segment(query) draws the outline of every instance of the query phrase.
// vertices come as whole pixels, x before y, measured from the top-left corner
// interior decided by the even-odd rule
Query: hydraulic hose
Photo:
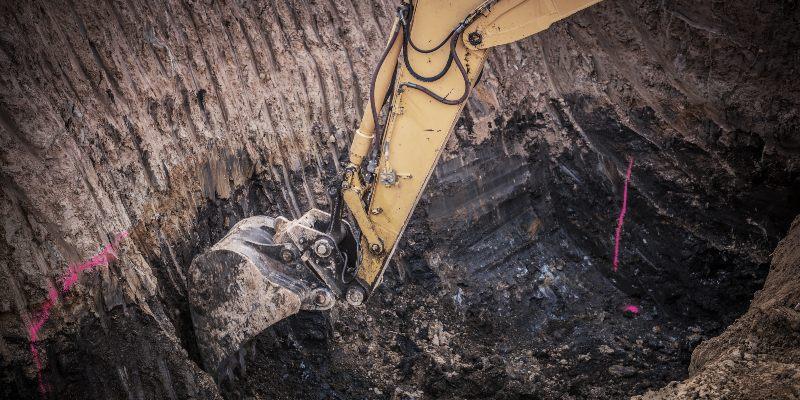
[[[459,105],[467,99],[470,93],[471,86],[469,80],[468,74],[456,52],[456,45],[462,34],[465,27],[462,23],[454,32],[450,40],[450,59],[454,60],[457,67],[462,77],[465,87],[463,94],[457,100],[450,100],[438,95],[429,89],[425,87],[412,82],[405,82],[400,84],[401,87],[409,87],[421,91],[436,100],[444,104],[451,105]]]
[[[378,107],[375,100],[375,88],[378,75],[399,34],[400,30],[404,30],[402,24],[395,24],[394,28],[391,34],[390,39],[380,58],[377,66],[373,72],[371,79],[369,102],[375,128],[375,137],[374,137],[370,148],[370,152],[373,152],[377,146],[379,146],[382,141],[382,137],[383,129],[380,128],[379,124]],[[384,104],[388,99],[392,90],[396,74],[396,70],[394,70],[388,92],[384,97]]]

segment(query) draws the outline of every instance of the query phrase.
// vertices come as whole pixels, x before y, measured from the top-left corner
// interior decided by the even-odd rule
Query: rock
[[[393,400],[416,400],[424,398],[424,393],[420,390],[416,388],[401,387],[397,387],[394,391],[391,398]]]
[[[689,348],[693,348],[702,341],[702,336],[696,333],[694,333],[686,337],[685,342],[686,340],[686,344]]]
[[[612,354],[616,351],[609,346],[604,344],[598,347],[598,351],[602,354],[606,354],[607,355]]]
[[[657,339],[653,338],[648,338],[646,342],[648,347],[655,350],[660,350],[665,348],[665,344],[661,341]]]
[[[629,377],[633,376],[637,373],[637,369],[629,366],[624,366],[619,364],[615,364],[608,368],[608,372],[613,376],[618,377]]]

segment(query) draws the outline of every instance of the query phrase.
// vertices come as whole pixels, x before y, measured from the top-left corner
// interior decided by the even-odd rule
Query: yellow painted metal
[[[396,90],[383,139],[377,172],[378,178],[369,187],[365,186],[356,166],[366,156],[365,136],[372,135],[372,115],[368,104],[356,139],[361,143],[351,146],[351,164],[343,185],[344,201],[350,209],[361,231],[361,262],[357,277],[371,290],[377,286],[416,205],[446,144],[465,102],[458,105],[446,105],[411,87],[401,85],[406,81],[426,87],[449,100],[459,99],[465,90],[471,90],[484,65],[488,47],[517,40],[545,29],[555,21],[601,0],[417,0],[415,4],[411,38],[418,47],[428,49],[439,43],[472,12],[480,7],[484,10],[464,31],[463,38],[456,41],[456,52],[468,72],[470,84],[466,87],[458,69],[454,64],[444,76],[433,82],[424,82],[413,78],[404,62],[396,62],[402,37],[400,36],[390,49],[395,58],[386,62],[398,65]],[[450,50],[449,42],[437,51],[424,54],[409,48],[409,61],[415,71],[424,76],[432,76],[439,72],[446,63]],[[468,43],[468,34],[477,30],[484,36],[482,43],[477,47]],[[391,77],[390,70],[382,68],[377,80],[387,84]],[[382,86],[376,90],[375,98],[382,100],[385,93]],[[367,205],[363,196],[370,189],[372,194]]]
[[[362,258],[357,277],[372,289],[379,281],[385,264],[391,256],[399,238],[407,223],[431,174],[463,105],[445,105],[417,90],[406,87],[395,95],[386,128],[377,172],[379,176],[374,184],[372,197],[367,213],[384,247],[380,255],[369,250],[371,245],[362,236]],[[481,4],[483,0],[421,1],[416,2],[411,38],[420,48],[429,48],[437,44],[472,11]],[[443,77],[434,82],[422,82],[412,77],[405,65],[400,65],[397,77],[397,83],[410,82],[420,84],[449,99],[458,99],[466,89],[458,69],[453,65]],[[424,54],[409,49],[409,61],[416,71],[425,76],[435,75],[444,66],[451,47],[447,44],[435,52]],[[486,50],[467,50],[460,39],[457,43],[457,53],[469,73],[470,82],[475,82],[484,62]],[[385,182],[392,175],[396,176],[394,184],[383,184],[381,176]]]
[[[545,30],[553,23],[601,1],[602,0],[508,0],[499,2],[480,18],[473,23],[464,35],[465,46],[472,49],[484,49],[516,41]],[[468,37],[471,32],[478,32],[481,36],[481,43],[474,45],[468,41]]]
[[[368,214],[364,205],[362,198],[365,193],[363,181],[357,173],[357,169],[352,167],[348,167],[343,182],[342,192],[344,201],[350,210],[352,215],[360,229],[362,237],[361,249],[371,249],[382,252],[384,247],[382,238],[378,236],[374,223]]]

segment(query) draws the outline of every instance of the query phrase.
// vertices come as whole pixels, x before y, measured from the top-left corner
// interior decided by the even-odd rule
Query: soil
[[[796,78],[800,44],[800,4],[783,1],[604,1],[533,37],[492,52],[482,81],[471,98],[381,288],[361,308],[340,304],[328,313],[303,313],[277,324],[255,339],[234,378],[219,385],[200,366],[186,295],[186,269],[194,257],[215,242],[236,222],[251,215],[299,216],[306,208],[327,206],[326,184],[335,176],[361,113],[369,76],[392,21],[395,1],[53,1],[31,0],[0,3],[0,216],[0,398],[535,398],[718,397],[724,388],[729,398],[792,398],[797,380],[797,226],[790,223],[800,211],[800,89]],[[31,351],[30,328],[68,267],[88,260],[121,231],[129,232],[114,260],[82,274],[72,290],[61,296],[36,336],[40,367]],[[614,236],[629,159],[634,159],[618,271],[612,269]]]
[[[718,397],[750,399],[793,399],[800,398],[800,327],[800,291],[798,285],[800,274],[800,218],[796,218],[789,232],[774,252],[772,266],[763,289],[756,294],[748,311],[720,335],[702,343],[695,349],[690,366],[691,377],[683,382],[674,382],[662,389],[646,393],[644,398],[661,399]]]

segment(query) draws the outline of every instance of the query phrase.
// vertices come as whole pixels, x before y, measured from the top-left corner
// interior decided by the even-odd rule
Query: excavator
[[[369,94],[360,124],[354,135],[341,175],[328,190],[331,200],[329,210],[312,209],[294,221],[283,217],[253,216],[238,222],[224,238],[193,260],[188,274],[191,315],[204,369],[219,381],[229,377],[239,363],[248,342],[271,325],[302,310],[329,310],[340,300],[355,306],[363,305],[379,285],[395,250],[470,93],[480,79],[490,48],[519,40],[547,29],[553,23],[596,3],[601,0],[402,0],[397,8],[396,16],[387,44],[371,77]]]

